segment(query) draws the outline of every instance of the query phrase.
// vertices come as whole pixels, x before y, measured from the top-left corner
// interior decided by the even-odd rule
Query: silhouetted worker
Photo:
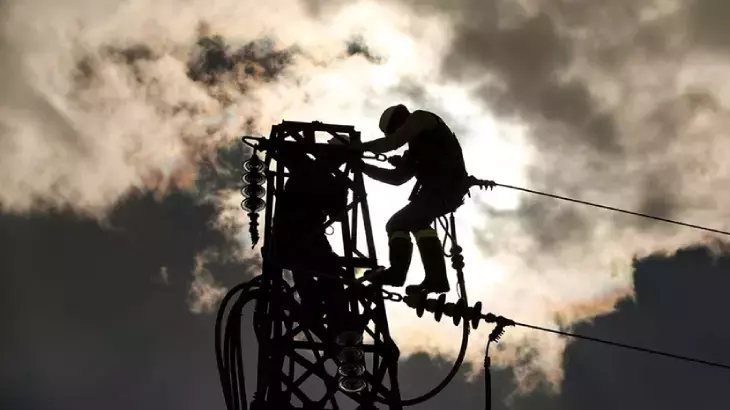
[[[426,111],[417,110],[412,113],[402,104],[386,108],[380,119],[379,126],[385,137],[362,144],[362,150],[377,153],[389,152],[408,144],[408,149],[402,157],[391,157],[390,162],[395,165],[395,169],[386,169],[363,163],[363,172],[371,178],[393,185],[401,185],[415,176],[417,180],[407,205],[391,217],[386,226],[389,239],[390,267],[372,281],[383,285],[400,286],[404,284],[411,262],[413,247],[410,234],[414,234],[425,271],[425,279],[421,284],[407,287],[406,293],[426,292],[442,293],[450,290],[442,247],[436,232],[431,226],[437,218],[454,211],[461,205],[470,185],[460,145],[455,135],[439,116]]]
[[[338,255],[333,251],[322,227],[326,220],[343,212],[346,208],[348,191],[346,181],[339,180],[332,175],[347,159],[344,151],[340,154],[326,150],[327,146],[314,153],[316,164],[302,151],[300,145],[288,145],[278,149],[279,160],[290,170],[290,176],[283,189],[277,196],[273,235],[276,256],[285,268],[290,269],[299,292],[302,305],[313,318],[321,318],[327,315],[329,328],[336,335],[353,322],[349,319],[349,309],[342,282],[336,279],[345,273]],[[340,142],[333,138],[329,143],[336,145]]]

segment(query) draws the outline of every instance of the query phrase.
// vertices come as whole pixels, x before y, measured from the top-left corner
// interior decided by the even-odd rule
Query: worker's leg
[[[408,223],[405,227],[410,229],[416,239],[424,269],[425,275],[424,281],[420,285],[410,286],[406,289],[407,294],[421,291],[440,293],[449,291],[449,286],[442,246],[435,229],[430,226],[435,219],[443,215],[449,208],[439,196],[424,196],[415,199],[411,202]]]
[[[413,247],[410,235],[413,232],[417,232],[423,229],[427,229],[435,217],[433,211],[426,203],[419,201],[410,202],[410,203],[391,217],[386,226],[386,230],[389,237],[390,267],[377,278],[373,282],[394,286],[402,286],[406,279],[411,262]]]
[[[412,261],[413,245],[410,234],[413,215],[414,213],[412,203],[410,203],[394,214],[386,224],[386,231],[388,235],[389,255],[390,267],[381,272],[372,282],[382,285],[397,286],[402,286],[405,282],[408,270]],[[364,274],[369,275],[375,272],[371,270]]]
[[[437,293],[448,292],[450,289],[447,276],[445,260],[441,243],[434,228],[428,227],[414,232],[425,273],[424,281],[418,285],[409,286],[405,289],[407,294],[411,294],[420,292]]]

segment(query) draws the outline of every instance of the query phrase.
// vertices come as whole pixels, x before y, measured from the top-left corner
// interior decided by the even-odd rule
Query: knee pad
[[[430,227],[421,229],[418,230],[413,232],[414,236],[415,237],[417,242],[428,238],[436,238],[438,241],[438,234],[436,230]]]
[[[410,242],[411,241],[411,237],[409,232],[405,231],[396,231],[394,232],[389,232],[388,238],[390,242],[394,240],[406,240]]]

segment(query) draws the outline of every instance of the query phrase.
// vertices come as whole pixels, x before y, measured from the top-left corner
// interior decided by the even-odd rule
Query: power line
[[[637,216],[688,227],[724,235],[730,236],[730,232],[715,229],[646,214],[617,208],[576,199],[505,184],[502,184],[491,181],[479,181],[485,182],[489,185],[497,186],[521,191],[534,194],[581,204],[626,214]],[[730,370],[730,366],[708,361],[640,347],[582,335],[521,323],[515,322],[515,325],[579,339],[582,339],[646,353],[653,354],[676,359]]]
[[[490,323],[494,323],[495,327],[489,337],[490,342],[498,342],[508,326],[519,326],[574,338],[586,340],[628,349],[662,356],[679,360],[687,361],[730,370],[730,365],[722,364],[647,348],[640,347],[598,338],[517,322],[503,316],[497,316],[491,313],[481,314],[482,303],[478,302],[471,307],[462,301],[454,303],[445,301],[445,294],[441,294],[437,299],[429,298],[424,294],[403,296],[396,293],[383,291],[386,295],[385,299],[403,302],[416,311],[419,318],[427,311],[433,314],[436,320],[440,321],[443,316],[452,317],[456,326],[462,320],[469,323],[475,330],[481,320]]]
[[[593,337],[577,334],[521,323],[515,321],[515,325],[551,333],[595,342],[623,348],[662,356],[684,361],[696,363],[714,367],[722,368],[726,370],[730,370],[730,365],[713,362],[656,350],[630,345]]]
[[[472,177],[475,184],[484,187],[490,187],[497,186],[548,197],[581,204],[603,209],[621,213],[633,215],[660,221],[692,228],[729,236],[730,232],[705,227],[697,225],[669,219],[642,213],[630,211],[622,209],[599,204],[552,194],[529,189],[506,184],[497,183],[493,181],[485,180],[480,180]]]
[[[489,347],[492,342],[497,342],[504,332],[504,326],[519,326],[574,338],[581,339],[637,351],[644,353],[653,354],[684,361],[730,370],[730,366],[718,363],[674,354],[646,348],[620,343],[598,338],[576,334],[522,323],[516,322],[503,317],[497,317],[492,315],[491,321],[497,324],[489,336],[485,352],[484,364],[485,386],[485,410],[492,410],[491,383],[491,360],[489,354]]]
[[[730,236],[730,232],[705,227],[637,212],[630,211],[608,206],[538,191],[506,184],[502,184],[489,180],[483,180],[471,176],[472,186],[477,186],[490,189],[497,186],[567,201],[621,213],[633,215],[670,223],[724,235]],[[726,365],[660,351],[625,344],[587,336],[521,323],[515,322],[510,323],[510,324],[575,338],[587,340],[628,349],[672,358],[730,370],[730,366]]]

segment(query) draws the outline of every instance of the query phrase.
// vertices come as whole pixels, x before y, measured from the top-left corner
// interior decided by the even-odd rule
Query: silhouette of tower
[[[243,395],[242,402],[246,402],[242,370],[237,370],[236,347],[240,333],[240,317],[237,313],[249,299],[255,302],[253,321],[259,348],[256,390],[250,409],[339,409],[346,397],[358,403],[361,409],[372,409],[375,401],[400,402],[400,393],[397,380],[398,350],[390,336],[381,287],[362,284],[356,280],[356,268],[376,268],[377,262],[363,177],[359,167],[363,152],[353,149],[360,141],[360,134],[352,126],[284,121],[273,127],[269,138],[244,137],[243,142],[254,148],[251,159],[245,163],[243,208],[250,212],[252,241],[258,242],[258,212],[266,209],[263,223],[262,274],[252,281],[232,290],[222,304],[218,315],[221,321],[227,299],[236,291],[246,290],[228,314],[225,343],[217,342],[224,394],[229,409],[247,408],[232,397]],[[303,209],[315,209],[336,186],[345,188],[341,209],[320,220],[307,232],[291,232],[301,218],[309,218]],[[304,261],[324,232],[339,227],[340,253],[328,258],[329,264],[321,263],[323,258],[315,255],[308,266]],[[311,195],[296,197],[297,207],[292,207],[292,192],[304,171],[311,180]],[[329,142],[318,142],[320,135],[330,138]],[[298,253],[294,250],[300,246],[308,250]],[[327,184],[316,178],[327,178]],[[389,409],[403,408],[394,404]],[[222,331],[217,329],[217,340]]]

